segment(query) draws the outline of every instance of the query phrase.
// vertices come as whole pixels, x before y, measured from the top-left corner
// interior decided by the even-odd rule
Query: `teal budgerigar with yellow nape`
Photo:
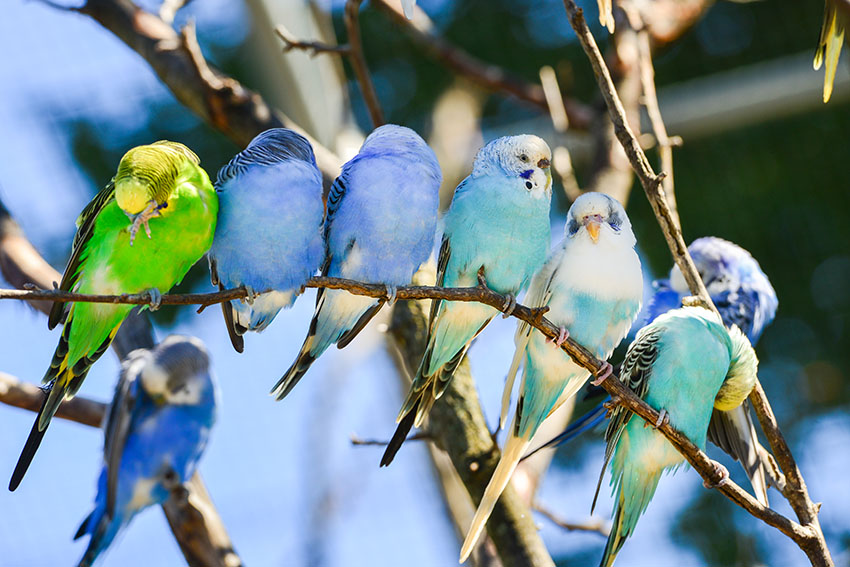
[[[685,307],[665,313],[641,330],[627,352],[620,376],[637,395],[662,414],[660,420],[668,419],[670,423],[703,451],[713,409],[728,411],[741,406],[756,382],[758,359],[747,337],[735,326],[727,330],[717,313],[698,307]],[[614,515],[601,566],[610,567],[650,502],[663,472],[677,469],[686,460],[662,434],[619,405],[613,413],[606,432],[606,464],[610,461],[615,500]],[[729,473],[721,464],[711,461],[725,479]]]
[[[59,289],[85,294],[114,294],[151,292],[153,308],[158,307],[160,294],[175,286],[211,246],[218,212],[218,199],[207,174],[201,167],[198,156],[183,144],[167,141],[132,148],[122,158],[115,176],[84,209],[76,221],[78,229],[72,244],[71,254]],[[9,489],[16,490],[38,448],[52,418],[62,401],[75,395],[92,365],[107,349],[133,305],[79,302],[67,304],[56,301],[51,311],[48,324],[51,329],[64,320],[62,335],[42,383],[49,384],[49,393],[39,412],[12,476]],[[143,227],[147,237],[139,237],[138,232]]]

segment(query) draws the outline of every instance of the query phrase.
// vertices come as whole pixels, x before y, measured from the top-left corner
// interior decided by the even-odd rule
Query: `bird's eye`
[[[520,154],[519,159],[523,162],[528,162],[529,160],[528,156],[525,154]]]

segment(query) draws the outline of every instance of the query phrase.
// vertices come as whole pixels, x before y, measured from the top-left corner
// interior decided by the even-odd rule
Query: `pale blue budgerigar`
[[[516,351],[508,376],[503,397],[501,423],[505,426],[513,383],[520,365],[524,366],[522,382],[514,416],[500,460],[485,491],[461,551],[461,562],[465,561],[478,539],[498,499],[539,427],[548,416],[578,391],[591,374],[560,348],[568,335],[591,351],[599,360],[606,360],[626,335],[639,311],[643,287],[641,264],[635,249],[636,240],[625,210],[617,200],[602,193],[588,192],[577,198],[568,212],[564,238],[532,281],[527,300],[529,307],[549,307],[546,317],[562,329],[559,338],[553,342],[524,322],[519,323],[516,335]],[[612,373],[608,362],[595,381],[600,382]]]
[[[221,304],[231,342],[239,353],[244,347],[243,334],[248,331],[262,331],[269,325],[281,309],[291,306],[309,278],[319,270],[323,258],[322,227],[324,212],[322,181],[310,143],[301,135],[286,128],[274,128],[261,133],[219,171],[215,186],[219,197],[219,216],[214,240],[208,256],[213,285],[218,285],[221,289],[245,287],[250,295],[246,300],[234,300]]]
[[[152,350],[140,349],[131,352],[122,364],[121,375],[104,424],[105,436],[103,466],[98,483],[94,509],[81,524],[74,538],[90,535],[87,548],[79,563],[79,567],[89,567],[112,542],[119,531],[130,522],[137,513],[149,506],[163,503],[169,496],[171,488],[190,479],[206,446],[215,418],[218,393],[211,371],[209,354],[203,343],[197,338],[172,334]]]
[[[620,377],[639,397],[661,413],[661,420],[669,419],[669,424],[701,449],[705,450],[706,436],[713,409],[728,411],[740,405],[752,390],[757,376],[757,357],[745,335],[736,327],[727,330],[722,321],[713,311],[697,307],[686,307],[668,312],[641,330],[627,352]],[[621,406],[616,406],[606,432],[607,446],[605,464],[611,463],[611,479],[615,500],[613,522],[600,566],[607,567],[611,565],[651,500],[663,472],[673,470],[685,463],[685,459],[661,433]],[[729,474],[721,464],[712,462],[725,479]]]
[[[325,226],[326,256],[322,274],[388,286],[390,302],[394,301],[396,287],[409,284],[418,267],[428,259],[434,244],[442,174],[435,154],[418,134],[409,128],[390,124],[379,127],[366,138],[358,154],[344,165],[328,196]],[[271,391],[280,400],[288,394],[318,357],[334,342],[339,349],[345,347],[378,312],[386,300],[354,295],[342,290],[319,289],[314,315],[307,336],[296,360]]]
[[[732,242],[716,237],[703,237],[693,241],[688,250],[725,325],[736,325],[748,338],[752,345],[756,344],[766,326],[773,321],[778,304],[777,296],[769,280],[750,253]],[[710,424],[708,439],[741,462],[752,484],[756,498],[764,505],[768,506],[766,473],[757,436],[747,402],[727,412],[715,411]],[[673,266],[668,279],[654,281],[655,292],[648,306],[646,322],[654,321],[658,316],[682,305],[682,300],[691,294],[678,266]],[[545,446],[560,445],[602,422],[606,412],[603,403],[611,398],[603,396],[604,390],[599,393],[600,402],[598,406],[579,419],[564,432]]]
[[[481,276],[489,288],[509,297],[508,311],[515,302],[515,295],[527,286],[533,275],[543,264],[550,241],[549,213],[551,197],[550,149],[545,141],[532,134],[497,138],[480,150],[475,158],[472,173],[459,184],[444,220],[444,233],[438,262],[437,285],[445,287],[466,287],[478,285]],[[399,425],[382,458],[381,467],[390,464],[412,427],[420,425],[434,403],[443,393],[472,341],[499,311],[481,303],[432,300],[426,350],[398,416]]]

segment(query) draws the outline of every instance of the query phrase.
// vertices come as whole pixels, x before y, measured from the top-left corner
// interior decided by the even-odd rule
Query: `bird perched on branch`
[[[813,64],[815,70],[819,70],[825,62],[825,71],[823,95],[824,103],[828,102],[832,94],[834,81],[840,55],[844,42],[844,36],[848,21],[850,21],[850,0],[825,0],[824,16]]]
[[[73,241],[71,255],[60,285],[60,290],[99,295],[148,293],[152,296],[151,308],[158,308],[160,295],[177,284],[210,247],[215,229],[218,201],[212,185],[197,156],[186,146],[175,142],[162,141],[130,149],[122,158],[115,176],[84,209],[77,220],[78,229]],[[47,325],[52,329],[64,319],[64,328],[49,368],[43,379],[49,390],[11,478],[10,491],[18,486],[42,440],[48,425],[63,399],[72,397],[79,389],[91,366],[106,350],[133,306],[121,304],[54,302]],[[142,227],[146,231],[146,238],[137,234]]]
[[[209,256],[212,283],[222,288],[246,287],[249,297],[245,300],[234,300],[221,304],[231,341],[237,352],[242,352],[244,345],[242,335],[247,331],[262,331],[269,325],[282,308],[291,306],[309,278],[318,271],[323,257],[322,228],[324,210],[321,175],[317,167],[311,145],[303,136],[289,129],[275,128],[261,133],[241,152],[219,171],[215,186],[218,193],[220,208],[215,236]]]
[[[749,252],[733,243],[717,237],[703,237],[692,242],[688,250],[725,325],[736,325],[748,338],[751,344],[756,344],[766,326],[773,321],[778,304],[777,296],[769,280]],[[760,447],[748,404],[744,403],[728,412],[714,411],[707,438],[742,464],[752,484],[756,498],[764,505],[768,505],[766,464],[762,461]],[[663,313],[681,306],[683,299],[691,294],[679,268],[674,265],[668,279],[656,280],[653,284],[656,290],[647,310],[647,321],[651,322]],[[606,413],[604,402],[611,399],[600,389],[594,393],[599,399],[599,405],[568,427],[566,431],[543,446],[555,446],[568,441],[602,422]]]
[[[544,140],[532,135],[520,135],[496,139],[480,150],[475,159],[472,173],[459,184],[444,220],[444,233],[438,262],[437,285],[445,287],[471,287],[483,281],[493,290],[510,297],[504,309],[512,311],[516,294],[526,287],[531,278],[544,262],[550,238],[549,214],[551,195],[550,149]],[[382,458],[381,465],[386,467],[391,462],[412,427],[420,425],[434,403],[444,392],[472,341],[499,311],[483,304],[433,300],[425,353],[397,418],[399,425]]]
[[[390,124],[379,127],[368,136],[357,155],[345,164],[330,190],[325,225],[326,255],[322,275],[387,285],[390,303],[395,301],[395,287],[409,284],[418,267],[427,260],[433,247],[436,229],[439,192],[442,176],[435,154],[418,134],[409,128]],[[280,400],[288,394],[318,357],[333,343],[342,348],[351,342],[388,300],[353,295],[343,290],[320,289],[314,314],[307,337],[296,360],[270,392]]]
[[[640,261],[634,249],[636,241],[627,215],[621,204],[605,194],[590,192],[577,198],[568,212],[564,239],[532,281],[527,301],[530,307],[549,307],[546,317],[561,328],[560,336],[553,342],[524,322],[519,323],[516,335],[516,350],[503,395],[501,422],[504,427],[507,416],[513,382],[520,365],[524,367],[519,397],[501,458],[485,491],[461,551],[461,562],[465,561],[478,539],[496,503],[537,430],[548,416],[578,391],[591,374],[560,348],[569,335],[588,349],[598,358],[605,361],[626,335],[639,311],[643,285]],[[597,375],[597,383],[601,383],[613,370],[608,362]]]
[[[752,389],[756,379],[758,361],[749,341],[737,327],[727,330],[715,312],[695,307],[686,307],[668,312],[641,330],[627,352],[620,377],[639,397],[662,414],[657,427],[665,420],[703,451],[712,408],[727,411],[741,404]],[[606,467],[610,461],[615,501],[613,522],[600,566],[607,567],[611,565],[651,500],[663,471],[674,470],[686,461],[662,434],[625,408],[616,406],[606,432],[606,456],[596,495]],[[711,461],[724,478],[721,484],[728,478],[728,471],[718,463]]]
[[[131,352],[122,364],[121,375],[104,424],[105,436],[103,467],[99,478],[94,509],[81,524],[74,539],[87,534],[91,536],[79,567],[89,567],[110,544],[120,529],[128,524],[138,512],[149,506],[165,502],[173,489],[191,478],[204,451],[215,419],[217,391],[211,371],[209,355],[201,340],[191,337],[171,335],[152,350],[140,349]]]

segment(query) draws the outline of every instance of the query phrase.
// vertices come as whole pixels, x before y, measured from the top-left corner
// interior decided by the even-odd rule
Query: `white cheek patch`
[[[188,382],[180,389],[175,392],[168,392],[165,396],[167,403],[171,405],[196,405],[200,403],[202,395],[202,389],[199,380],[193,379]]]
[[[163,368],[153,362],[148,362],[141,371],[140,377],[142,385],[148,394],[155,396],[159,395],[163,396],[167,396],[168,382],[168,375]]]

